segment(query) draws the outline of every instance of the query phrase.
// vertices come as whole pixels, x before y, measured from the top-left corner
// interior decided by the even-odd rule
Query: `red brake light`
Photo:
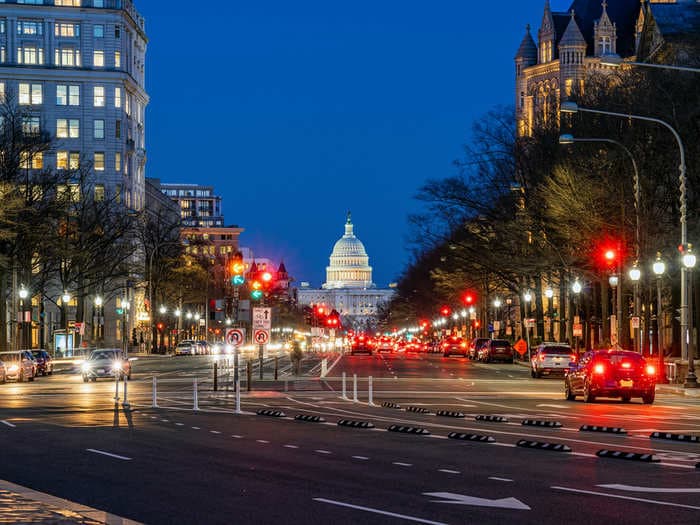
[[[631,363],[629,362],[623,362],[621,366],[623,366],[621,367],[627,369],[631,368]]]
[[[599,363],[594,366],[594,373],[598,374],[602,374],[601,375],[605,373],[605,367],[603,364]]]
[[[655,367],[652,365],[647,365],[646,370],[647,375],[655,375],[656,371]]]
[[[574,354],[571,354],[570,357],[570,361],[572,362],[576,362],[577,358],[578,357]]]

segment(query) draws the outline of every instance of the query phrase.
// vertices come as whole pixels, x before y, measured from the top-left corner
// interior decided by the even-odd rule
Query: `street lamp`
[[[24,301],[28,298],[29,293],[27,289],[22,284],[18,293],[20,300],[20,314],[18,326],[19,330],[19,336],[18,341],[19,349],[24,349],[26,345],[25,313]]]
[[[664,356],[663,323],[662,300],[661,288],[663,276],[666,270],[666,265],[661,257],[661,253],[657,251],[657,256],[652,268],[657,278],[657,295],[656,318],[656,328],[657,346],[659,354],[658,358],[659,362],[659,383],[668,383],[665,371]]]
[[[554,331],[553,308],[553,299],[554,293],[553,289],[548,285],[544,293],[548,300],[548,307],[549,329],[549,337],[550,341],[554,341]]]
[[[562,113],[571,113],[584,112],[645,121],[660,124],[667,128],[673,135],[677,143],[680,155],[679,174],[679,189],[681,237],[680,247],[684,252],[688,248],[687,237],[687,196],[686,187],[687,183],[684,145],[677,131],[669,124],[662,120],[650,117],[591,109],[580,107],[574,102],[561,102],[560,109]],[[681,334],[687,334],[689,317],[688,312],[688,295],[687,266],[681,265],[681,295],[680,314]],[[684,335],[681,339],[681,351],[682,357],[688,357],[688,340]]]
[[[634,286],[633,322],[635,351],[641,354],[642,352],[642,338],[641,323],[639,315],[640,315],[640,305],[639,282],[641,278],[641,271],[638,266],[638,261],[635,261],[632,268],[629,271],[629,277]]]
[[[621,293],[618,289],[619,281],[619,277],[616,273],[609,276],[608,282],[613,291],[613,308],[616,308],[615,319],[615,324],[611,323],[611,344],[615,345],[615,344],[619,345],[621,333],[621,301],[617,300],[621,297]],[[615,331],[615,336],[613,341],[612,332],[613,326]]]
[[[578,323],[580,326],[579,309],[579,297],[582,290],[582,286],[577,277],[572,286],[572,291],[575,295],[576,317],[578,319]],[[579,336],[575,334],[575,351],[577,356],[579,352]]]
[[[529,334],[529,324],[530,306],[530,302],[532,299],[532,293],[528,290],[523,294],[523,298],[526,304],[526,313],[525,317],[526,317],[524,325],[525,329],[526,336],[526,340],[528,351],[528,363],[531,359],[530,339]]]
[[[121,303],[123,319],[123,329],[122,336],[124,356],[128,356],[128,312],[130,308],[130,303],[126,297],[122,299]]]
[[[68,335],[69,331],[68,314],[68,305],[71,299],[71,295],[65,290],[61,298],[61,304],[63,311],[65,327],[65,340],[64,351],[65,355],[68,355],[68,347],[69,339]]]
[[[101,341],[103,337],[102,329],[104,320],[103,319],[103,308],[102,310],[103,303],[103,299],[101,296],[97,296],[94,298],[95,312],[95,337],[97,341]]]
[[[692,300],[690,300],[687,314],[690,321],[686,331],[682,331],[682,340],[686,342],[688,349],[688,370],[684,386],[687,388],[698,388],[697,378],[695,374],[694,359],[695,355],[693,341],[693,327]],[[688,244],[682,259],[683,267],[687,269],[689,285],[688,288],[688,295],[692,297],[692,272],[697,262],[695,254],[692,251],[692,245]]]

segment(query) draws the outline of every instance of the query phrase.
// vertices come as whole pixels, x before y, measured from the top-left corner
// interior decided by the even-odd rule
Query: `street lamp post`
[[[162,348],[164,351],[165,345],[165,332],[161,332],[160,341],[159,352],[160,352]],[[161,317],[159,318],[163,319],[163,318],[167,312],[167,308],[165,305],[161,305],[159,309],[159,312]],[[163,330],[167,329],[167,327],[164,323],[163,328]]]
[[[661,252],[657,252],[656,260],[653,264],[653,271],[657,278],[656,281],[657,302],[656,309],[656,332],[658,353],[659,377],[659,383],[669,383],[665,373],[664,354],[663,322],[662,301],[662,279],[666,269],[665,262],[661,259]]]
[[[174,314],[176,318],[176,338],[175,342],[176,346],[178,344],[180,339],[181,321],[181,316],[182,312],[178,307],[174,312]]]
[[[125,357],[128,355],[128,324],[129,318],[128,313],[130,308],[130,304],[126,297],[122,299],[121,303],[123,319],[122,341],[123,345],[123,350]]]
[[[687,388],[695,388],[699,387],[695,373],[694,358],[695,359],[693,329],[692,300],[690,300],[687,314],[690,321],[686,332],[682,332],[681,336],[686,343],[688,348],[688,370],[684,385]],[[687,269],[689,285],[688,288],[688,295],[692,298],[692,272],[696,264],[696,257],[692,250],[692,245],[688,244],[687,249],[682,259],[683,267]]]
[[[578,318],[578,322],[577,324],[581,325],[579,315],[579,297],[582,290],[582,286],[580,282],[576,279],[572,286],[572,290],[574,294],[575,298],[575,302],[576,318]],[[575,334],[575,351],[577,356],[579,352],[579,336]],[[578,331],[575,333],[578,334]]]
[[[524,324],[526,336],[526,341],[528,349],[528,362],[532,361],[531,360],[531,353],[529,331],[529,323],[530,307],[530,303],[532,299],[532,295],[529,290],[524,293],[523,298],[525,302],[526,306],[526,313],[525,317],[526,317]]]
[[[617,300],[622,296],[618,290],[619,277],[616,273],[609,276],[608,282],[613,291],[613,306],[616,311],[614,324],[610,322],[611,334],[611,345],[619,345],[620,338],[621,308],[620,301]],[[613,329],[614,331],[614,338],[613,335]]]
[[[101,342],[103,337],[103,327],[104,323],[103,314],[103,299],[101,296],[97,296],[94,298],[95,312],[95,323],[94,321],[95,329],[95,338],[97,342]]]
[[[20,301],[20,315],[18,324],[19,328],[19,337],[18,339],[19,349],[23,349],[27,346],[26,343],[25,312],[24,301],[28,298],[29,293],[25,287],[22,284],[18,293]]]
[[[554,340],[553,319],[553,298],[554,292],[549,285],[545,290],[545,295],[548,300],[548,307],[549,329],[549,340],[552,341]]]
[[[634,341],[635,351],[641,354],[643,353],[642,344],[642,334],[640,314],[640,302],[639,283],[641,276],[641,271],[638,266],[638,262],[636,260],[633,266],[630,270],[629,275],[630,279],[633,283],[634,289],[633,321],[632,325],[634,329]]]
[[[61,304],[63,311],[65,327],[65,343],[64,354],[68,356],[68,349],[69,339],[68,335],[69,333],[68,310],[68,305],[71,299],[71,295],[65,290],[61,298]]]
[[[680,207],[681,243],[680,247],[684,254],[688,250],[687,231],[687,184],[685,154],[684,146],[679,134],[671,125],[662,120],[650,117],[591,109],[578,106],[575,102],[562,102],[560,108],[562,113],[570,113],[585,112],[605,115],[628,119],[640,120],[659,124],[667,128],[673,135],[677,143],[680,155],[679,175]],[[680,314],[681,334],[688,334],[688,291],[687,270],[686,265],[681,265],[681,295]],[[684,335],[681,339],[681,351],[682,357],[688,357],[688,340]]]
[[[502,304],[501,300],[498,298],[496,298],[493,303],[495,310],[494,329],[494,333],[496,333],[496,337],[500,337],[501,323],[500,309]],[[496,323],[498,323],[498,330],[495,330]]]

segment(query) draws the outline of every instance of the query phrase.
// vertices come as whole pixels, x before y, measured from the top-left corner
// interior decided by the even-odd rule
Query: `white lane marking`
[[[221,432],[220,431],[212,430],[211,429],[210,433],[215,434],[221,434]]]
[[[200,428],[201,427],[194,426],[190,427],[195,430],[199,430]]]
[[[364,460],[369,460],[369,458],[364,456],[352,456],[353,459]]]
[[[7,426],[12,428],[16,428],[16,425],[13,424],[5,420],[2,420],[1,423]]]
[[[153,419],[158,419],[157,416],[150,416],[152,420]]]
[[[166,419],[162,419],[159,421],[166,423],[167,423],[170,421]]]
[[[488,477],[488,479],[498,481],[509,482],[513,482],[513,480],[508,478],[504,478],[492,476],[490,477]]]
[[[460,471],[453,470],[447,469],[438,469],[438,472],[446,473],[451,474],[460,474]]]
[[[631,492],[654,493],[700,493],[700,488],[659,488],[649,487],[633,486],[621,484],[600,484],[602,485],[597,485],[598,487]]]
[[[561,409],[566,409],[567,407],[563,405],[553,404],[538,404],[535,406],[540,407],[545,407]]]
[[[700,507],[656,500],[611,494],[565,487],[555,486],[551,486],[552,489],[584,494],[594,495],[612,498],[636,501],[660,505],[691,509],[696,510],[700,510]]]
[[[238,439],[242,439],[244,437],[240,435],[233,435],[230,437]]]
[[[111,457],[114,458],[127,461],[133,459],[131,458],[127,457],[107,452],[95,449],[89,448],[86,451]]]
[[[326,450],[318,449],[314,451],[321,454],[332,454],[332,452]]]
[[[282,446],[285,448],[296,449],[297,449],[300,447],[295,445],[290,444],[286,444]]]
[[[255,441],[262,444],[269,444],[270,442],[266,440],[263,440],[259,439]]]
[[[184,426],[184,423],[178,422],[176,422],[175,425],[178,426]]]
[[[412,467],[413,465],[409,463],[397,462],[392,462],[393,465],[405,467]]]
[[[430,525],[448,525],[442,522],[438,522],[407,515],[384,511],[379,509],[355,505],[343,502],[322,498],[312,498],[316,501],[353,509],[388,516]]]

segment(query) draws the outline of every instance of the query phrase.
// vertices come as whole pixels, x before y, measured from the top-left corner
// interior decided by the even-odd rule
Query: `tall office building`
[[[213,186],[195,184],[163,183],[158,180],[152,181],[159,186],[162,192],[180,205],[183,226],[194,228],[219,228],[224,227],[224,219],[222,211],[222,197],[215,194]]]
[[[96,191],[115,192],[128,208],[139,210],[143,208],[145,199],[145,109],[149,100],[145,90],[145,57],[147,41],[144,20],[135,9],[132,0],[5,0],[0,3],[0,97],[12,96],[29,113],[27,125],[47,131],[56,138],[54,148],[32,160],[32,169],[72,169],[82,162],[96,172]]]

